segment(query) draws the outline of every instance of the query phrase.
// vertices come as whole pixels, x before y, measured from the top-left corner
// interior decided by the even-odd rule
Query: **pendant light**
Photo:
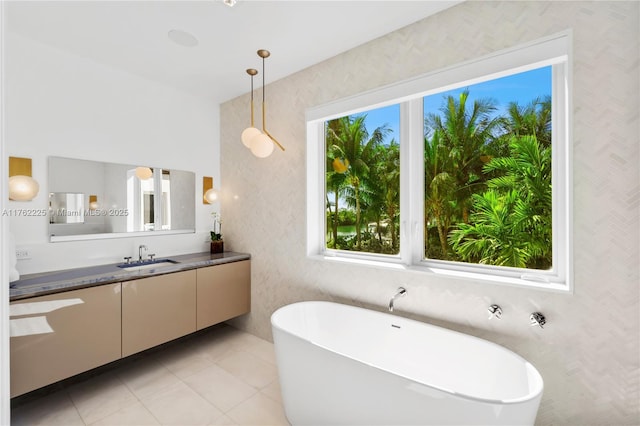
[[[251,78],[251,97],[250,106],[251,110],[250,115],[251,118],[250,123],[250,127],[247,128],[242,132],[241,137],[242,143],[248,148],[252,148],[250,143],[253,138],[261,133],[259,129],[254,126],[254,94],[253,77],[259,72],[255,69],[246,69],[247,74],[249,74]]]
[[[146,180],[152,177],[153,175],[153,171],[148,167],[140,166],[135,168],[135,175],[141,180]]]
[[[270,134],[266,128],[266,109],[265,94],[266,90],[265,79],[265,59],[270,56],[270,51],[263,49],[257,51],[258,56],[262,58],[262,77],[263,81],[262,88],[262,132],[254,135],[249,141],[249,147],[251,151],[256,157],[263,158],[268,157],[274,151],[274,145],[276,145],[283,151],[286,149]]]

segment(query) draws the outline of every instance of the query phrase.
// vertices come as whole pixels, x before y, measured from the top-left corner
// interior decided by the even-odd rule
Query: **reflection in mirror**
[[[84,194],[80,193],[52,193],[49,194],[49,210],[50,224],[59,224],[84,223]]]
[[[66,222],[58,221],[57,216],[51,215],[49,230],[51,241],[65,241],[81,239],[108,238],[152,231],[164,233],[180,233],[195,232],[195,174],[191,172],[158,168],[55,157],[49,157],[49,191],[54,194],[76,194],[76,203],[82,202],[82,207],[76,209],[83,212],[84,221],[76,222]],[[86,209],[83,207],[90,205],[90,196],[98,200],[97,206]],[[53,201],[50,208],[55,211]],[[56,207],[62,201],[56,201]],[[143,168],[147,173],[140,173]]]
[[[127,232],[135,231],[166,230],[171,230],[171,174],[178,174],[181,172],[154,168],[149,176],[141,178],[141,174],[136,170],[129,170],[127,174],[127,208],[130,213],[127,220]]]

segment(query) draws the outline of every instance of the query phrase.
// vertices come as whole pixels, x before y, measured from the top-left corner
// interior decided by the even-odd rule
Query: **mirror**
[[[56,157],[49,157],[49,233],[51,242],[90,239],[122,237],[138,235],[189,233],[195,232],[195,173],[177,170]]]

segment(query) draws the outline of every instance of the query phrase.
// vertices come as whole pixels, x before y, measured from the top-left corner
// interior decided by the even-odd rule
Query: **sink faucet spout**
[[[142,257],[142,250],[144,249],[145,251],[148,250],[147,246],[145,245],[140,245],[139,248],[139,262],[142,262],[143,258]]]

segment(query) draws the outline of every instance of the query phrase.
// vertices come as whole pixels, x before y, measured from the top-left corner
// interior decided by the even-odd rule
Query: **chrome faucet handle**
[[[539,312],[535,312],[530,315],[530,325],[533,326],[539,326],[541,329],[546,323],[546,319],[544,315]]]
[[[496,304],[492,304],[492,305],[488,307],[489,316],[488,318],[489,320],[493,318],[501,319],[502,311],[502,310],[500,306]]]
[[[155,256],[155,254],[148,254],[148,256],[149,260],[153,261]]]
[[[124,257],[125,263],[126,264],[130,264],[131,262],[132,257],[130,256],[126,256],[128,257]]]

